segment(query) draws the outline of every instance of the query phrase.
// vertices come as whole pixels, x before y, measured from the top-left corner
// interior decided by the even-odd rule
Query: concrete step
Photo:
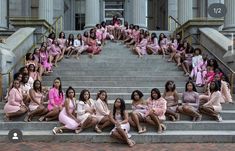
[[[235,111],[233,110],[222,110],[220,114],[221,114],[223,120],[235,120]],[[180,120],[187,121],[192,121],[192,118],[188,116],[184,115],[181,114],[180,119]],[[213,119],[213,118],[206,115],[203,115],[202,117],[202,121],[215,121],[215,119]],[[0,110],[0,121],[4,121],[4,115],[5,115],[3,111],[4,110]],[[23,115],[20,117],[14,118],[11,120],[16,121],[23,121],[24,117],[24,115]],[[130,112],[133,110],[128,110],[128,112]],[[36,118],[33,120],[37,120]]]
[[[229,131],[225,130],[225,131],[174,131],[165,131],[164,133],[160,134],[159,134],[155,132],[150,132],[142,134],[141,135],[135,132],[131,132],[130,134],[132,135],[132,139],[136,141],[136,143],[178,143],[182,142],[187,143],[185,142],[196,143],[231,143],[235,142],[234,139],[235,132],[233,131]],[[51,130],[49,131],[22,131],[23,133],[23,140],[26,141],[31,141],[54,142],[86,142],[103,143],[116,142],[118,141],[110,137],[110,133],[108,132],[104,132],[100,134],[98,134],[94,132],[86,132],[78,134],[70,133],[66,133],[55,135],[53,135]],[[8,142],[8,131],[0,131],[0,142]]]
[[[75,88],[79,86],[82,87],[87,86],[85,87],[98,88],[106,88],[107,91],[112,90],[113,87],[116,90],[118,90],[114,92],[127,92],[124,90],[132,90],[131,92],[136,89],[142,89],[142,90],[146,87],[163,87],[165,86],[165,82],[151,81],[153,82],[147,81],[148,82],[144,81],[80,81],[78,78],[78,81],[67,81],[63,82],[62,80],[62,84],[64,88],[67,88],[67,86],[71,86],[75,87]],[[184,82],[176,82],[177,89],[181,87],[184,87],[186,82],[182,81]],[[45,86],[51,86],[53,83],[53,81],[52,81],[48,83],[47,82],[43,82],[41,83]],[[120,89],[125,88],[122,90]],[[126,88],[128,89],[125,89]]]
[[[165,82],[172,79],[175,81],[187,81],[188,79],[187,77],[181,76],[164,75],[160,76],[151,76],[147,75],[143,76],[83,76],[69,75],[67,76],[60,76],[60,77],[63,82],[68,81],[78,81],[76,80],[83,81],[151,81],[149,82],[155,81],[159,81]],[[47,82],[51,82],[58,76],[49,75],[51,76],[43,76],[43,82],[49,83]]]
[[[175,121],[177,122],[165,121],[164,123],[167,129],[167,131],[191,131],[206,130],[210,131],[217,130],[235,130],[234,126],[235,122],[234,120],[233,120],[222,121],[224,122],[208,121],[193,122],[189,121]],[[28,122],[19,121],[9,122],[4,122],[0,121],[0,129],[2,130],[19,129],[24,131],[25,130],[30,130],[34,131],[43,130],[51,130],[55,127],[57,126],[61,126],[60,122],[56,121],[48,122],[40,122],[36,121]],[[153,126],[146,123],[141,123],[142,126],[146,126],[147,131],[150,132],[156,132],[156,128]],[[92,132],[94,128],[89,128],[84,130],[84,132]],[[104,132],[108,132],[111,131],[112,127],[110,127],[103,130]],[[131,132],[135,132],[136,130],[135,128],[131,127]]]
[[[124,71],[110,70],[106,71],[98,70],[95,72],[92,70],[85,70],[87,71],[82,70],[80,71],[69,71],[67,72],[55,71],[50,74],[52,76],[59,76],[57,77],[64,76],[87,76],[85,75],[90,76],[136,76],[134,75],[142,76],[146,76],[144,75],[151,76],[162,76],[166,75],[166,73],[162,71]],[[167,74],[173,76],[184,76],[184,73],[181,71],[168,71]]]

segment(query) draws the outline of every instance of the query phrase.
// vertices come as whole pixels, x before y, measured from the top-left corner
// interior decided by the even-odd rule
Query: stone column
[[[171,16],[175,18],[176,20],[178,17],[178,10],[176,9],[178,9],[177,5],[178,7],[177,3],[178,5],[178,0],[169,0],[168,3],[168,17]],[[171,24],[167,26],[170,28],[171,26],[171,29],[167,29],[173,31],[176,29],[176,25],[177,25],[174,21],[170,20],[172,21],[168,23]]]
[[[228,30],[235,31],[235,0],[224,0],[224,3],[227,9],[227,13],[224,20],[224,29],[222,30]]]
[[[48,23],[53,24],[53,0],[39,0],[39,18],[41,19],[45,19]]]
[[[86,11],[84,12],[86,12],[85,16],[86,14],[85,19],[85,28],[89,28],[93,27],[98,23],[100,23],[100,4],[99,2],[101,1],[97,0],[86,0]]]
[[[7,28],[7,0],[0,0],[0,9],[1,7],[0,12],[0,29],[2,28],[4,28],[2,29]]]
[[[147,6],[147,0],[133,0],[133,24],[141,26],[139,27],[142,28],[147,28],[146,21],[147,13],[146,15],[147,10],[146,12]]]
[[[189,20],[193,18],[193,8],[192,10],[193,4],[193,0],[178,0],[178,17],[179,23],[183,24]]]

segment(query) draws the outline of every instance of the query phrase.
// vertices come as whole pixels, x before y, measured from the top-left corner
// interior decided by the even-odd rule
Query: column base
[[[230,25],[225,27],[221,30],[228,31],[235,32],[235,25]]]

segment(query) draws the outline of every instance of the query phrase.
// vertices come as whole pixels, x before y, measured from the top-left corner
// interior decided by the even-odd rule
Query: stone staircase
[[[130,97],[132,91],[138,89],[142,91],[145,99],[150,96],[151,89],[155,87],[159,88],[163,93],[166,80],[174,80],[177,87],[177,91],[181,94],[184,90],[187,79],[184,75],[182,71],[179,70],[175,64],[168,62],[160,56],[146,56],[142,59],[137,58],[137,56],[132,54],[129,50],[119,43],[112,43],[110,42],[105,45],[101,54],[91,59],[86,55],[82,55],[79,60],[72,58],[63,60],[50,76],[43,77],[43,85],[51,87],[53,81],[57,76],[61,77],[64,92],[70,85],[74,87],[78,96],[81,90],[86,88],[90,90],[92,98],[95,99],[97,91],[104,88],[108,93],[108,101],[110,109],[112,108],[114,101],[117,97],[123,98],[126,102],[127,109],[131,110],[131,102]],[[134,140],[138,143],[155,143],[164,142],[168,143],[185,142],[235,142],[235,105],[228,104],[224,104],[222,113],[223,121],[219,123],[208,117],[203,115],[202,121],[198,122],[193,122],[186,116],[181,115],[181,120],[176,122],[166,121],[167,130],[161,134],[156,133],[156,129],[152,126],[146,124],[148,132],[140,135],[131,127],[131,133]],[[8,140],[8,131],[15,128],[19,129],[23,131],[23,140],[27,141],[66,142],[64,141],[85,142],[112,142],[117,141],[109,137],[110,128],[105,129],[103,133],[98,134],[91,128],[86,130],[80,134],[76,134],[72,132],[67,132],[57,135],[53,135],[52,132],[53,127],[61,125],[58,121],[48,122],[39,122],[35,120],[28,123],[23,122],[23,117],[20,117],[10,122],[3,122],[3,110],[4,103],[0,103],[0,142],[4,142]]]

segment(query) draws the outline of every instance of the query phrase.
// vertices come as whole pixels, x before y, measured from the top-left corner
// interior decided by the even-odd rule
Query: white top
[[[197,55],[199,56],[194,56],[192,59],[192,65],[193,67],[197,66],[200,61],[204,61],[203,60],[201,55]]]
[[[95,103],[93,99],[89,99],[91,104],[90,106],[89,104],[82,102],[84,101],[79,101],[77,105],[77,115],[80,116],[86,113],[84,112],[89,109],[95,109]]]
[[[82,43],[81,45],[81,41],[77,39],[75,39],[74,42],[74,46],[77,47],[84,46],[84,41],[82,39]]]

